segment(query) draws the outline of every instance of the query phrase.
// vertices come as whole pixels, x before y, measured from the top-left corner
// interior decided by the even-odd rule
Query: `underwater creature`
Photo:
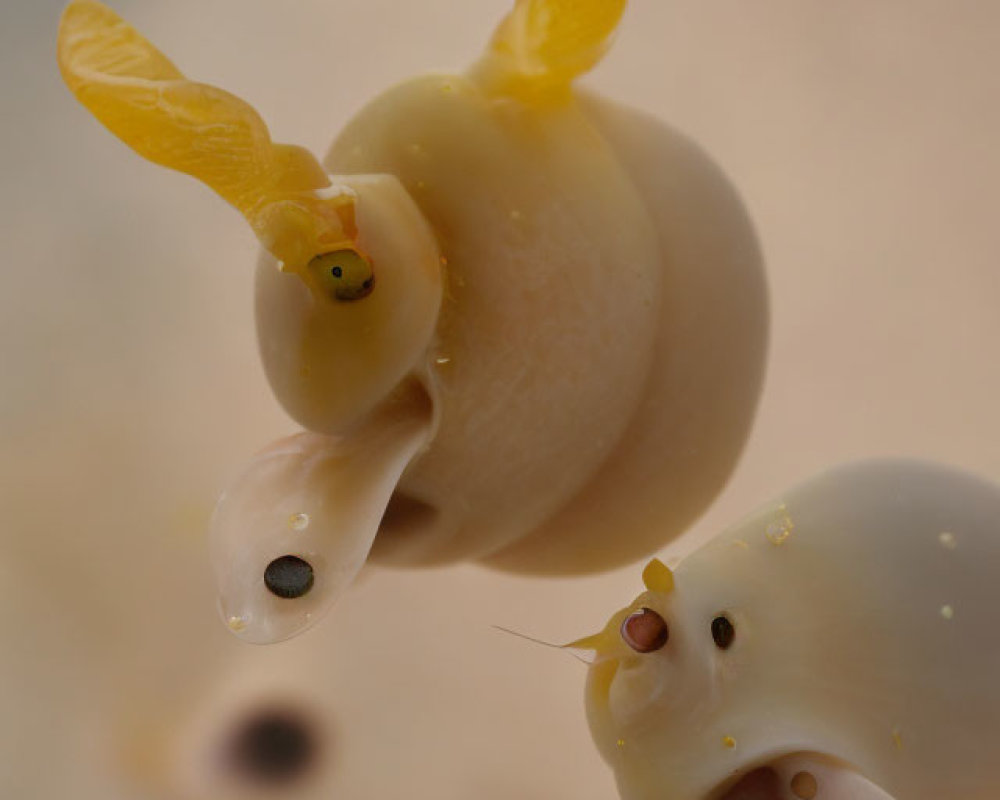
[[[756,408],[765,360],[768,314],[760,254],[743,206],[724,177],[698,148],[656,120],[575,89],[572,81],[599,62],[624,10],[625,0],[518,0],[479,62],[463,75],[430,75],[392,88],[365,107],[337,138],[322,166],[300,147],[273,143],[259,114],[233,94],[190,80],[136,31],[96,0],[73,0],[62,17],[58,50],[61,73],[74,94],[105,126],[145,158],[199,178],[243,213],[265,249],[256,274],[256,314],[262,363],[278,401],[305,432],[276,443],[257,455],[220,498],[210,534],[223,618],[239,637],[264,644],[292,636],[316,621],[368,560],[411,567],[474,559],[502,570],[567,575],[607,569],[649,554],[683,530],[721,490],[741,451]],[[311,85],[307,102],[337,102],[335,81],[326,90]]]
[[[597,651],[587,680],[586,703],[591,732],[602,755],[613,768],[623,800],[875,800],[955,797],[980,800],[1000,796],[996,732],[1000,724],[1000,633],[1000,535],[1000,487],[954,469],[920,462],[885,460],[842,466],[802,484],[683,559],[674,572],[655,559],[642,575],[647,590],[614,616],[601,633],[572,644]]]

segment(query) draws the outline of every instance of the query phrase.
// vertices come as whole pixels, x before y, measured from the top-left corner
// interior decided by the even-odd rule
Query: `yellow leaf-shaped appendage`
[[[249,104],[221,89],[188,80],[164,55],[110,9],[95,0],[73,0],[64,13],[59,29],[58,58],[63,78],[76,97],[107,128],[146,159],[200,179],[243,213],[262,242],[288,269],[300,271],[313,256],[330,249],[353,247],[353,198],[348,194],[323,199],[315,192],[329,185],[329,179],[310,152],[295,146],[274,144],[262,119]]]
[[[610,39],[622,16],[627,0],[518,0],[515,8],[504,20],[495,33],[485,62],[492,78],[506,85],[506,90],[524,94],[549,92],[567,88],[574,79],[597,64],[610,45]]]

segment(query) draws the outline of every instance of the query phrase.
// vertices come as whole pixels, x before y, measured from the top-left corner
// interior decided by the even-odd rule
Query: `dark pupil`
[[[643,609],[630,615],[623,622],[621,628],[621,635],[625,642],[633,649],[641,653],[647,653],[655,651],[663,647],[669,638],[669,629],[664,619],[656,612],[648,608]]]
[[[337,278],[341,278],[343,273],[341,266],[334,266],[331,271],[332,275]]]
[[[306,561],[296,556],[290,555],[285,555],[270,562],[265,570],[264,579],[267,589],[277,596],[283,598],[292,599],[304,596],[312,587],[314,582],[313,567]]]
[[[299,777],[310,765],[316,754],[316,742],[308,725],[294,714],[280,711],[267,711],[247,721],[241,728],[232,745],[232,756],[235,766],[248,777],[267,783],[283,783]]]
[[[711,624],[711,630],[713,639],[716,645],[721,649],[728,649],[733,643],[735,636],[735,630],[731,621],[725,615],[714,618]]]

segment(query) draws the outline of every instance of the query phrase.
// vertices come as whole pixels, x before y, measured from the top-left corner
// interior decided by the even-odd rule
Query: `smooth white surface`
[[[621,615],[645,606],[660,614],[670,629],[669,641],[657,651],[640,655],[626,645],[611,624],[588,682],[588,713],[600,750],[614,768],[624,800],[658,800],[663,797],[712,797],[737,769],[744,772],[789,754],[816,753],[850,766],[894,797],[922,800],[948,796],[987,800],[1000,790],[992,732],[1000,725],[1000,698],[994,681],[1000,668],[1000,639],[993,634],[998,618],[1000,485],[931,463],[888,460],[843,465],[791,488],[718,536],[676,566],[674,591],[642,593]],[[734,626],[733,644],[722,650],[713,642],[712,620],[724,614]],[[821,796],[837,800],[855,795],[831,790]]]

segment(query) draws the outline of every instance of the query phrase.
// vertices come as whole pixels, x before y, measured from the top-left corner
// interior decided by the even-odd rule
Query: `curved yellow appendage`
[[[668,594],[674,590],[674,577],[672,571],[663,562],[654,557],[646,566],[642,573],[642,581],[648,591]]]
[[[622,16],[627,0],[517,0],[515,8],[498,27],[480,69],[485,79],[496,84],[503,91],[526,96],[565,91],[576,77],[588,71],[598,63],[609,47],[610,39]]]
[[[63,13],[58,38],[58,59],[63,78],[78,100],[107,128],[146,159],[200,179],[244,214],[262,243],[288,270],[300,272],[316,254],[355,247],[354,200],[351,192],[320,196],[317,192],[331,183],[314,156],[300,147],[272,143],[265,123],[250,105],[221,89],[188,80],[163,54],[109,8],[94,0],[74,0]]]

